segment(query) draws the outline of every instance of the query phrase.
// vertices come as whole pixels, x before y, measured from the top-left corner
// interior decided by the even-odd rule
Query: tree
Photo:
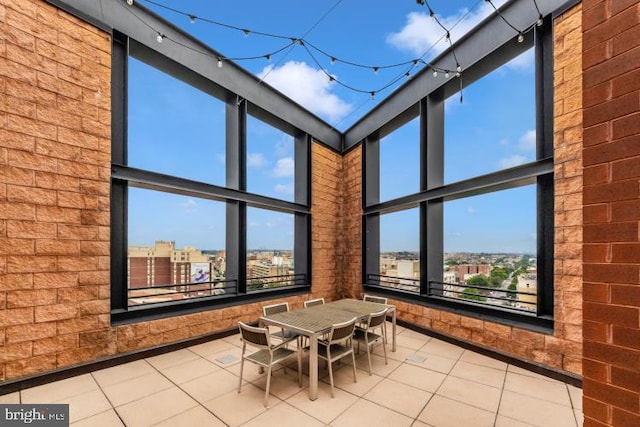
[[[507,296],[510,298],[515,299],[517,298],[516,289],[517,289],[517,285],[512,282],[508,287],[509,292],[507,292]]]
[[[503,281],[507,279],[509,275],[508,271],[504,268],[500,267],[495,267],[491,270],[489,280],[490,286],[495,287],[501,287]]]
[[[478,301],[482,302],[486,301],[486,297],[479,295],[478,290],[479,289],[473,288],[465,288],[459,297],[463,299]]]
[[[481,274],[470,277],[466,282],[467,285],[473,287],[487,287],[490,285],[489,278],[484,275]]]

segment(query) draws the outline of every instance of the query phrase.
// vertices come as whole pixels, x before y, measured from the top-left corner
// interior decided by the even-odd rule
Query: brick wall
[[[583,4],[584,140],[584,345],[584,359],[583,363],[585,426],[640,426],[640,243],[639,234],[640,212],[640,2],[636,0],[585,0]]]
[[[362,147],[358,146],[346,154],[343,159],[344,171],[342,196],[343,198],[342,219],[343,240],[340,242],[343,246],[343,285],[341,291],[343,297],[362,298],[362,251]]]

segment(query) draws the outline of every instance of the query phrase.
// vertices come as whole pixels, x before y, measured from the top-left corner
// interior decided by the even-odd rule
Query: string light
[[[371,91],[370,93],[371,97],[371,100],[375,100],[375,91]]]
[[[197,19],[203,22],[220,26],[230,29],[240,31],[247,37],[252,33],[261,36],[283,39],[288,39],[290,43],[275,51],[260,55],[248,57],[236,58],[217,56],[217,68],[223,68],[223,60],[237,61],[263,58],[270,62],[273,55],[281,52],[286,49],[290,49],[296,44],[303,47],[322,71],[329,76],[329,81],[338,83],[345,88],[358,92],[369,93],[374,98],[375,94],[395,84],[403,77],[409,78],[413,69],[420,64],[424,64],[427,68],[431,68],[433,77],[438,77],[439,72],[443,73],[445,78],[449,78],[451,73],[455,73],[455,77],[461,77],[462,67],[458,61],[452,40],[450,31],[462,21],[479,4],[480,0],[462,16],[458,20],[451,28],[445,27],[439,19],[427,0],[415,0],[418,5],[426,5],[430,18],[436,22],[444,31],[444,38],[449,44],[450,50],[456,63],[455,69],[447,69],[436,67],[421,60],[442,38],[436,42],[419,58],[399,63],[382,65],[362,64],[342,59],[328,53],[304,39],[308,31],[304,36],[299,38],[251,30],[247,28],[242,28],[201,17],[166,6],[153,0],[143,0],[148,3],[171,11],[186,16],[193,25]],[[371,69],[377,75],[379,70],[397,67],[403,67],[411,64],[410,68],[401,73],[389,83],[379,89],[374,91],[355,88],[344,83],[329,75],[312,54],[307,46],[327,57],[331,65],[340,62],[347,65]],[[484,1],[490,3],[501,19],[518,33],[517,42],[523,42],[525,34],[536,26],[542,26],[544,18],[539,9],[536,0],[532,0],[539,14],[538,19],[529,27],[523,30],[519,30],[508,21],[495,6],[491,0]],[[208,52],[198,50],[170,38],[172,42],[208,56]],[[161,44],[167,36],[157,31],[156,41]],[[154,29],[134,13],[130,11],[149,28]],[[128,5],[132,6],[135,0],[125,0]],[[462,103],[462,93],[460,98]]]

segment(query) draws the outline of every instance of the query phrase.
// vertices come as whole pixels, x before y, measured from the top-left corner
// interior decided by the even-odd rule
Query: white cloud
[[[508,168],[514,167],[525,163],[526,158],[524,156],[518,155],[517,154],[501,159],[499,162],[500,167],[505,169]]]
[[[516,71],[533,70],[535,59],[535,53],[533,47],[513,59],[504,65]]]
[[[292,184],[278,184],[274,187],[276,192],[281,194],[290,195],[294,194],[294,185]]]
[[[294,161],[292,157],[284,157],[286,158],[279,159],[272,173],[274,177],[282,178],[289,177],[293,177],[294,175],[295,165]]]
[[[267,161],[261,153],[249,153],[247,156],[247,166],[254,168],[261,168],[265,166],[267,162]]]
[[[193,213],[197,212],[197,203],[195,200],[191,199],[188,199],[184,202],[179,204],[184,210],[187,213]]]
[[[519,147],[524,151],[530,151],[535,150],[536,146],[536,130],[527,130],[519,139]]]
[[[331,88],[335,83],[329,81],[325,73],[310,66],[304,62],[290,61],[280,67],[266,66],[257,76],[262,79],[309,110],[331,121],[337,121],[342,119],[352,110],[352,106],[330,92]]]
[[[450,46],[446,41],[444,31],[436,21],[429,16],[427,12],[412,12],[407,15],[407,21],[404,27],[397,32],[387,35],[387,43],[401,50],[409,51],[418,56],[422,55],[431,48],[429,56],[433,57]],[[445,28],[450,29],[451,40],[455,43],[462,36],[493,12],[493,8],[488,2],[483,2],[480,6],[470,12],[466,9],[460,9],[457,13],[446,16],[436,15]],[[507,0],[494,0],[495,7],[499,7]],[[465,18],[458,22],[466,14]]]
[[[468,207],[466,210],[467,214],[472,215],[476,214],[477,212],[477,210],[476,209],[472,207]]]

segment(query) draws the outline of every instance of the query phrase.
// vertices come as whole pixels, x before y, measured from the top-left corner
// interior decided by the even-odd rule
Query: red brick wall
[[[640,212],[640,2],[636,0],[585,0],[583,4],[584,138],[584,359],[583,363],[585,426],[640,426],[640,243],[639,234]]]
[[[343,254],[342,258],[343,266],[343,286],[341,292],[344,297],[362,298],[362,292],[362,176],[362,147],[358,146],[346,154],[343,159],[344,168],[343,187],[342,236]]]

